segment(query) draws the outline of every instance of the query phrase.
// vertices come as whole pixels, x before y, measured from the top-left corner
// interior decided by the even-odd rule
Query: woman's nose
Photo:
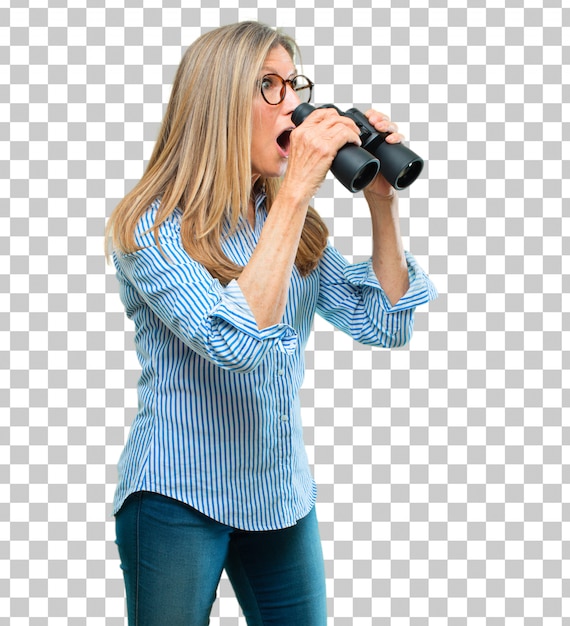
[[[286,83],[286,91],[284,101],[283,101],[287,108],[291,108],[291,111],[295,109],[301,102],[301,101],[297,93],[293,88],[290,83]]]

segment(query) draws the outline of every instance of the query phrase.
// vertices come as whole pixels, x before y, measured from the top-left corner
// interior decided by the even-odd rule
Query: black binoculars
[[[401,190],[409,186],[417,179],[423,168],[423,160],[416,154],[401,143],[395,144],[386,143],[385,139],[390,133],[379,132],[371,125],[366,117],[360,110],[353,108],[343,112],[334,105],[328,104],[316,108],[333,108],[341,115],[347,116],[355,122],[360,131],[361,147],[348,143],[339,150],[330,168],[334,176],[350,191],[354,193],[363,189],[371,183],[379,171],[395,189]],[[297,127],[314,111],[315,107],[308,103],[302,103],[293,111],[292,120]]]

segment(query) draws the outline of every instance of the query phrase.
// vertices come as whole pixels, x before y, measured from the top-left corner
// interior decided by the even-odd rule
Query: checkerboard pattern
[[[251,18],[281,27],[296,37],[303,51],[303,70],[317,82],[315,102],[378,109],[390,114],[427,164],[422,177],[400,196],[404,242],[435,281],[441,297],[417,312],[416,333],[409,347],[389,352],[361,347],[318,320],[307,354],[307,377],[302,394],[308,451],[320,489],[318,509],[326,561],[331,626],[570,626],[570,123],[570,6],[563,0],[317,0],[308,9],[293,0],[74,0],[14,0],[0,8],[0,526],[0,626],[125,625],[123,588],[110,509],[118,458],[135,411],[138,366],[133,349],[133,330],[123,314],[112,269],[104,264],[102,232],[111,209],[140,176],[151,151],[176,68],[186,46],[208,28]],[[363,197],[351,195],[329,176],[314,203],[330,225],[334,242],[349,259],[361,260],[370,248],[370,229]],[[215,626],[244,625],[227,579],[222,580],[212,619]]]

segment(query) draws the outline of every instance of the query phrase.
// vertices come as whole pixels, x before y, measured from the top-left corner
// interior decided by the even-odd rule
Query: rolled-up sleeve
[[[152,235],[140,235],[138,243],[144,245],[140,250],[128,254],[114,253],[114,260],[119,280],[122,284],[121,293],[128,315],[132,317],[143,307],[147,307],[169,331],[173,333],[185,344],[202,356],[220,367],[238,372],[248,372],[254,370],[271,350],[275,349],[287,354],[294,352],[297,340],[296,330],[285,324],[278,324],[259,330],[254,317],[236,280],[224,286],[210,275],[204,267],[189,256],[182,246],[176,219],[172,216],[160,227],[160,250]]]
[[[415,307],[429,302],[438,296],[434,285],[410,253],[406,253],[409,282],[409,288],[399,301],[392,305],[381,286],[374,272],[371,258],[364,262],[351,264],[332,246],[328,246],[320,265],[320,286],[317,310],[320,315],[360,343],[390,348],[403,346],[410,340],[413,330]]]

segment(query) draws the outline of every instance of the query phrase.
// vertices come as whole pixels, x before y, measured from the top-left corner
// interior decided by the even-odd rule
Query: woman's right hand
[[[358,129],[352,120],[339,114],[333,109],[318,109],[310,114],[305,121],[291,132],[288,165],[281,187],[271,207],[253,255],[237,281],[260,330],[282,321],[288,295],[292,270],[310,201],[319,188],[339,149],[347,143],[361,144]]]
[[[359,130],[356,124],[349,117],[341,116],[334,108],[321,108],[314,111],[297,127],[291,132],[289,158],[287,169],[282,185],[283,191],[290,188],[305,198],[308,203],[320,187],[339,149],[349,142],[361,146]]]

